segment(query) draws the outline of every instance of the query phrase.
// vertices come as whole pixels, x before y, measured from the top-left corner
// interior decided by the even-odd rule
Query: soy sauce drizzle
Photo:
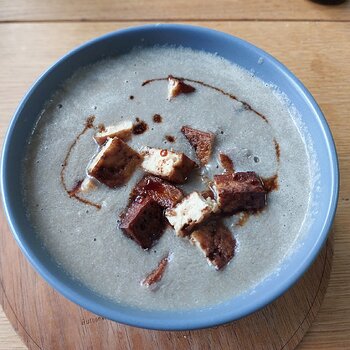
[[[272,191],[278,190],[279,187],[278,182],[278,175],[277,173],[272,176],[267,178],[261,178],[263,185],[265,189],[268,193]]]
[[[220,88],[211,85],[202,81],[185,78],[173,77],[181,81],[185,81],[198,84],[216,91],[238,102],[242,103],[245,109],[253,112],[257,115],[267,123],[269,123],[267,117],[262,114],[254,109],[251,105],[246,102],[239,99],[234,95],[227,92]],[[143,82],[141,86],[144,86],[157,81],[167,81],[168,77],[164,78],[157,78],[146,80]],[[169,77],[171,76],[170,74]]]
[[[78,193],[82,180],[78,181],[73,188],[69,190],[66,184],[65,179],[65,172],[71,153],[81,136],[85,134],[88,130],[94,127],[93,123],[95,119],[95,116],[89,116],[86,121],[84,128],[76,137],[69,147],[64,160],[62,164],[62,168],[60,173],[60,177],[61,183],[64,189],[70,198],[74,198],[79,201],[85,204],[96,207],[97,209],[101,209],[101,205],[90,201],[84,198],[80,197]]]
[[[276,157],[278,164],[280,161],[280,148],[279,144],[274,137],[273,143],[274,142]]]
[[[170,135],[166,135],[165,138],[168,142],[173,143],[177,140],[176,139],[174,136]]]
[[[136,122],[133,126],[133,127],[132,131],[134,135],[138,135],[142,134],[146,131],[148,130],[148,126],[146,122],[145,122],[139,118],[136,118]]]
[[[73,196],[77,194],[79,192],[81,185],[83,182],[83,180],[78,180],[74,186],[70,191],[69,189],[69,196]]]
[[[160,114],[155,114],[153,117],[153,122],[156,123],[162,123],[163,118],[162,117]]]

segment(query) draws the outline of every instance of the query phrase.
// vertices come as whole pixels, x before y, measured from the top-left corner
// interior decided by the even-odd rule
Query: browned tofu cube
[[[147,172],[154,175],[158,176],[163,179],[176,183],[184,183],[192,170],[196,167],[196,163],[189,158],[183,153],[173,151],[165,149],[150,148],[146,147],[142,153],[143,157],[142,168]]]
[[[214,134],[194,129],[188,126],[182,126],[181,131],[194,149],[199,160],[202,166],[207,164],[210,158],[212,152],[214,141]]]
[[[224,213],[233,213],[245,210],[255,210],[262,209],[266,204],[266,191],[261,180],[255,172],[239,172],[231,174],[214,175],[214,186],[219,207]]]
[[[123,140],[123,141],[127,141],[131,136],[133,128],[133,123],[130,121],[124,121],[114,125],[108,126],[96,133],[94,136],[95,141],[100,145],[104,144],[107,140],[108,138],[112,138],[117,137]]]
[[[167,209],[165,213],[166,218],[173,227],[177,236],[183,237],[187,236],[199,225],[206,221],[218,211],[218,207],[215,201],[209,197],[205,198],[197,192],[192,192],[191,194],[182,199],[183,200],[173,208]]]
[[[144,249],[150,249],[155,243],[162,235],[165,227],[165,221],[162,207],[150,197],[138,197],[131,204],[125,213],[121,217],[120,227],[127,236],[132,239]]]
[[[146,196],[150,197],[158,203],[161,207],[166,208],[171,208],[175,206],[184,196],[182,190],[171,184],[155,176],[146,175],[139,181],[133,190],[131,197],[135,198],[138,196],[144,197]]]
[[[203,225],[192,233],[190,238],[191,242],[197,246],[202,252],[207,259],[208,263],[214,266],[217,270],[221,269],[228,264],[229,261],[233,258],[236,244],[235,240],[230,232],[221,222],[212,221],[204,225]]]
[[[136,168],[142,160],[141,156],[120,139],[116,137],[107,140],[93,160],[88,168],[88,174],[107,186],[112,188],[120,186],[126,183]]]
[[[172,77],[174,76],[169,75],[168,78],[168,99],[169,101],[175,97],[181,94],[186,94],[193,93],[196,89],[192,86],[188,84],[184,83],[183,79]]]

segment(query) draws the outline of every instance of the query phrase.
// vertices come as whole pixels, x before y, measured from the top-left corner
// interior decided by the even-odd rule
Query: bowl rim
[[[328,124],[321,110],[312,95],[295,75],[285,66],[275,58],[263,50],[244,40],[230,34],[200,26],[177,24],[148,24],[116,30],[88,41],[74,48],[60,58],[41,74],[27,91],[17,108],[10,123],[4,139],[1,161],[1,176],[0,181],[4,211],[13,234],[22,251],[33,267],[52,287],[71,301],[96,314],[121,323],[148,329],[167,330],[186,330],[204,328],[220,325],[246,316],[260,309],[275,300],[295,284],[311,265],[325,242],[333,223],[336,211],[339,193],[339,166],[335,144]],[[6,185],[5,170],[8,159],[9,145],[13,130],[21,114],[23,107],[30,99],[33,92],[41,82],[46,79],[55,68],[69,58],[85,48],[112,37],[119,36],[132,32],[137,32],[142,36],[143,30],[159,30],[160,28],[165,31],[181,29],[185,31],[198,32],[210,35],[217,35],[235,42],[244,47],[254,51],[258,54],[269,59],[277,69],[281,71],[291,82],[298,92],[310,106],[322,127],[330,159],[330,174],[332,178],[331,199],[322,229],[315,242],[312,249],[286,283],[273,290],[267,295],[261,298],[259,302],[242,308],[238,312],[234,310],[224,317],[213,312],[210,316],[194,322],[189,321],[185,322],[178,321],[163,323],[151,318],[132,315],[116,310],[112,310],[89,298],[83,297],[70,286],[64,283],[41,262],[29,246],[22,241],[23,234],[18,227],[13,210],[8,204],[9,190]],[[171,315],[171,310],[166,312]],[[214,310],[216,305],[211,308]]]

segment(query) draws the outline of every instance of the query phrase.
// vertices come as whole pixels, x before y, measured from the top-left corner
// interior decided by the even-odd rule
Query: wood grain
[[[193,23],[225,31],[248,40],[273,54],[290,68],[301,79],[314,95],[324,112],[330,125],[337,144],[341,171],[341,186],[339,206],[335,223],[335,250],[332,274],[326,296],[320,312],[301,345],[301,349],[350,349],[350,297],[349,293],[350,277],[350,237],[349,233],[350,221],[350,148],[349,137],[350,129],[347,117],[350,106],[350,67],[348,63],[348,54],[350,50],[350,27],[348,23],[290,22],[195,22]],[[135,23],[16,23],[14,24],[0,24],[0,139],[2,139],[11,116],[20,99],[33,80],[50,64],[69,49],[86,40],[109,31]],[[0,329],[3,333],[3,318],[0,316]],[[9,349],[8,344],[3,346],[0,341],[0,349]]]
[[[96,1],[92,0],[81,1],[77,0],[48,0],[44,1],[38,0],[0,0],[0,21],[54,21],[71,20],[82,21],[115,20],[123,21],[140,20],[162,21],[167,20],[177,21],[182,20],[289,20],[324,20],[328,21],[345,20],[350,20],[350,2],[335,6],[325,6],[306,0],[294,0],[290,1],[282,0],[192,0],[121,0],[117,1],[103,0]]]
[[[179,332],[163,332],[139,329],[115,323],[96,316],[68,301],[57,293],[35,273],[23,256],[10,233],[2,214],[0,217],[0,302],[9,318],[29,349],[115,349],[123,349],[130,350],[137,349],[152,350],[156,348],[164,350],[185,349],[198,349],[209,350],[214,348],[226,350],[253,349],[295,349],[312,322],[320,307],[326,290],[330,274],[333,252],[333,237],[330,238],[313,265],[301,280],[290,290],[272,304],[244,319],[222,326],[204,330]]]

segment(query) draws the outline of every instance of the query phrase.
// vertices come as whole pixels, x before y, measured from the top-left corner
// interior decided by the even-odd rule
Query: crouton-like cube
[[[216,212],[219,211],[216,202],[209,197],[205,199],[197,192],[193,192],[185,198],[173,208],[166,210],[165,215],[169,222],[175,230],[177,236],[183,237],[187,236],[192,232],[195,227],[204,222]]]
[[[209,132],[199,131],[201,130],[194,129],[188,126],[182,126],[181,131],[194,149],[199,160],[202,166],[207,164],[210,158],[212,152],[214,141],[214,134]]]
[[[115,137],[116,138],[109,138],[92,161],[88,169],[88,175],[93,177],[111,188],[117,187],[123,185],[130,177],[142,159],[140,155],[131,148],[119,138]]]
[[[123,141],[127,141],[130,137],[132,133],[133,127],[133,123],[130,121],[124,121],[120,123],[119,124],[105,127],[104,130],[97,132],[94,136],[95,141],[100,145],[104,144],[107,140],[108,138],[112,138],[117,137],[123,140]]]
[[[170,75],[168,77],[168,99],[169,101],[175,97],[181,94],[184,94],[193,93],[196,89],[192,86],[188,84],[184,83],[183,79],[176,78]]]
[[[212,221],[208,223],[203,225],[191,234],[190,241],[199,248],[207,259],[208,263],[214,266],[218,270],[222,269],[233,258],[236,244],[235,240],[230,232],[221,222]]]
[[[196,167],[196,163],[189,158],[183,153],[171,151],[166,149],[149,148],[145,148],[142,153],[143,157],[142,168],[147,172],[160,177],[171,182],[178,183],[184,183],[186,180],[190,172]]]
[[[150,175],[146,175],[137,183],[131,194],[131,198],[135,198],[139,196],[143,197],[146,196],[150,197],[159,204],[162,208],[171,208],[175,206],[184,196],[182,190],[171,184],[155,176]]]
[[[138,197],[131,204],[125,213],[121,215],[121,220],[120,227],[127,236],[132,239],[144,249],[148,249],[152,247],[156,241],[160,238],[163,233],[165,226],[165,222],[162,208],[151,197]]]
[[[263,208],[266,204],[266,191],[261,180],[255,172],[238,172],[233,174],[215,175],[214,178],[214,188],[216,192],[217,201],[220,209],[225,213],[233,213],[245,210],[257,210]]]

